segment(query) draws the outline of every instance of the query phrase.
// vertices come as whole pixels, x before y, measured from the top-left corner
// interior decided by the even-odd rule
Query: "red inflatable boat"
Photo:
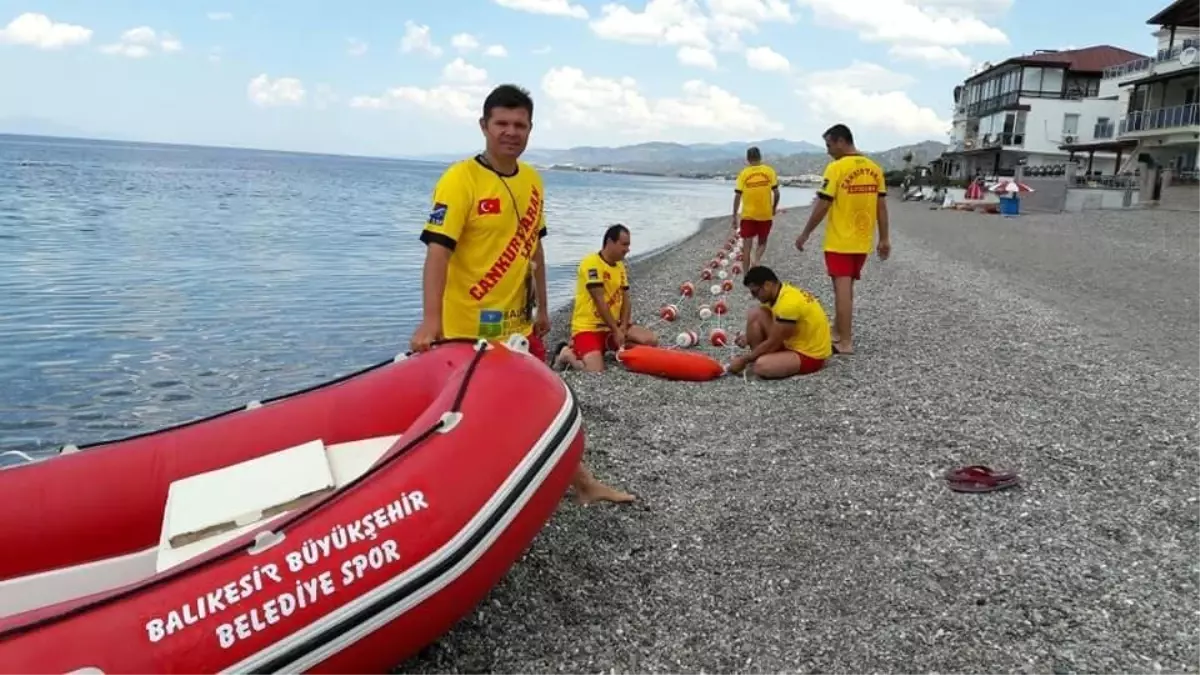
[[[529,355],[518,336],[513,345],[450,341],[422,354],[398,358],[312,389],[168,429],[75,451],[70,445],[52,459],[0,471],[0,672],[51,673],[362,672],[385,672],[436,639],[473,608],[505,574],[554,512],[578,465],[584,444],[581,417],[572,393],[550,369]]]

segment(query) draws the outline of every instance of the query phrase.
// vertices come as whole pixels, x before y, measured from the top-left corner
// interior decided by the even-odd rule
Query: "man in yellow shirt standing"
[[[841,354],[853,354],[852,321],[854,282],[860,279],[862,269],[871,250],[877,224],[879,235],[876,251],[881,260],[886,260],[890,254],[889,224],[884,173],[877,164],[857,151],[850,128],[838,123],[824,133],[827,151],[833,159],[824,170],[823,182],[807,223],[794,244],[802,252],[810,235],[828,214],[829,220],[825,233],[824,247],[827,272],[832,279],[835,299],[835,319],[833,336],[833,352]]]
[[[569,366],[588,372],[600,372],[604,370],[604,353],[615,352],[630,343],[653,346],[658,344],[657,335],[648,329],[632,323],[628,275],[624,260],[630,248],[630,232],[623,224],[615,224],[606,229],[601,250],[585,256],[578,266],[570,342],[559,345],[554,364],[559,367]]]
[[[744,336],[739,337],[738,346],[751,348],[751,353],[734,357],[729,367],[730,373],[739,374],[752,362],[754,375],[767,380],[814,373],[822,369],[832,352],[828,318],[819,302],[812,294],[789,283],[781,282],[773,270],[762,265],[746,270],[743,282],[760,305],[749,312]]]
[[[747,164],[737,177],[733,207],[732,227],[743,237],[743,258],[748,268],[759,264],[763,258],[780,197],[777,175],[772,167],[763,163],[759,147],[750,147],[746,153]],[[758,243],[755,257],[751,258],[752,242],[757,237]],[[739,205],[742,209],[739,222]]]
[[[412,351],[428,351],[432,343],[443,338],[505,339],[515,333],[528,337],[531,354],[545,362],[542,337],[549,329],[545,257],[541,239],[546,236],[543,181],[534,167],[519,160],[526,147],[532,127],[533,102],[527,91],[513,85],[499,85],[486,97],[479,123],[485,139],[485,152],[451,165],[438,180],[433,193],[433,204],[420,238],[427,245],[423,271],[423,319],[409,341]],[[598,482],[582,464],[573,481],[579,501],[631,501],[633,497]]]

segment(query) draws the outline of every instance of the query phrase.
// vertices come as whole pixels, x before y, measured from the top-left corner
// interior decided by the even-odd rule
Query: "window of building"
[[[1044,94],[1052,94],[1057,95],[1061,94],[1063,87],[1063,70],[1055,68],[1044,68],[1042,76],[1041,91]]]
[[[1023,73],[1022,91],[1027,92],[1036,93],[1040,92],[1042,84],[1042,67],[1025,67]]]
[[[1062,132],[1063,136],[1077,136],[1078,133],[1080,114],[1071,114],[1064,114],[1063,121]]]

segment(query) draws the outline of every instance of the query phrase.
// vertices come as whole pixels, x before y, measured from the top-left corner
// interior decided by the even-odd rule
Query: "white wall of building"
[[[1024,147],[1029,152],[1058,155],[1066,155],[1058,146],[1065,143],[1064,136],[1073,134],[1076,143],[1091,142],[1095,125],[1103,118],[1114,124],[1119,120],[1122,109],[1118,100],[1090,99],[1074,100],[1038,99],[1022,97],[1022,102],[1031,108],[1026,117]],[[1067,115],[1078,115],[1074,120],[1068,120]]]

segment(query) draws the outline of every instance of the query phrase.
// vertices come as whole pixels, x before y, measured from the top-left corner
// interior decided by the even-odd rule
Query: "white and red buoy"
[[[723,250],[718,250],[716,256],[717,260],[724,259],[726,256],[726,252]]]
[[[721,287],[722,291],[727,292],[732,291],[734,286],[732,280],[725,278],[721,283]]]
[[[709,339],[710,343],[714,346],[720,347],[727,345],[727,334],[722,328],[715,328],[710,332]]]
[[[711,294],[715,296],[719,295],[723,292],[721,284],[713,284],[710,288]]]
[[[720,262],[716,259],[714,259],[710,261],[709,266],[710,268],[715,270],[716,269],[720,266]]]
[[[742,274],[742,266],[738,263],[732,265],[731,270],[732,274],[737,275]]]
[[[727,305],[724,299],[719,299],[713,304],[712,309],[713,313],[717,315],[723,315],[727,313],[728,309]]]
[[[699,306],[699,315],[702,320],[706,320],[712,317],[712,312],[708,304],[703,304]]]
[[[670,322],[674,321],[678,315],[678,308],[673,304],[668,304],[660,309],[660,317],[664,320]]]
[[[700,276],[702,280],[712,280],[712,271],[709,269],[705,269],[701,271]]]
[[[678,334],[676,338],[676,345],[680,347],[685,348],[696,346],[698,343],[698,335],[693,331],[685,331]]]
[[[685,281],[685,282],[681,284],[680,289],[681,296],[686,297],[692,297],[694,293],[695,288],[693,283],[689,281]]]
[[[721,269],[717,271],[717,275],[716,275],[718,279],[725,279],[728,277],[728,273],[725,269]]]

